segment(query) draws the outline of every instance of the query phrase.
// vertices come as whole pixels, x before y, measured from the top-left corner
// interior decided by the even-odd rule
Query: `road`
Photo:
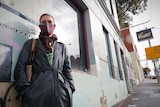
[[[130,95],[120,107],[160,107],[160,84],[158,84],[156,79],[152,79],[146,78],[148,79],[144,79],[138,86],[135,86],[133,93]]]

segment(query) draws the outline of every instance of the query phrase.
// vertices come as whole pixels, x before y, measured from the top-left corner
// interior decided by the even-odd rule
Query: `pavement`
[[[160,107],[160,84],[158,84],[157,79],[152,79],[146,78],[137,86],[135,86],[133,91],[132,94],[130,94],[127,98],[117,105],[117,107]]]

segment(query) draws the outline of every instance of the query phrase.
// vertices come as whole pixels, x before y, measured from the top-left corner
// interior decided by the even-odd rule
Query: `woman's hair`
[[[45,13],[41,15],[39,21],[40,22],[41,22],[41,18],[44,16],[48,16],[52,17],[52,18],[55,23],[54,17],[51,15],[47,13]]]

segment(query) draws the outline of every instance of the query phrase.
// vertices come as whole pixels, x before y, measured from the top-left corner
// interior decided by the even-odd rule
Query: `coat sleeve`
[[[25,43],[19,55],[19,58],[18,58],[16,66],[14,72],[15,86],[15,90],[16,88],[17,92],[23,95],[25,91],[25,89],[28,85],[28,83],[25,71],[26,64],[28,61],[31,48],[31,40],[29,40],[26,42]]]
[[[71,70],[71,64],[70,59],[67,52],[66,46],[64,44],[64,47],[63,51],[64,49],[64,54],[65,58],[64,59],[64,63],[62,72],[65,77],[69,83],[70,85],[70,87],[72,91],[72,94],[75,90],[75,88],[73,78],[71,72],[72,68]]]

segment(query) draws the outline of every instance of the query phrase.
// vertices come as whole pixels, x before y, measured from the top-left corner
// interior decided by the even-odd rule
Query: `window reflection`
[[[76,11],[70,6],[65,2],[61,0],[62,1],[52,0],[54,1],[53,4],[53,13],[55,18],[56,24],[56,26],[57,24],[55,33],[58,37],[58,41],[63,42],[65,44],[66,44],[71,61],[72,65],[72,68],[75,69],[83,69],[81,68],[80,67],[80,57],[79,40],[78,23],[77,15],[78,15]]]

